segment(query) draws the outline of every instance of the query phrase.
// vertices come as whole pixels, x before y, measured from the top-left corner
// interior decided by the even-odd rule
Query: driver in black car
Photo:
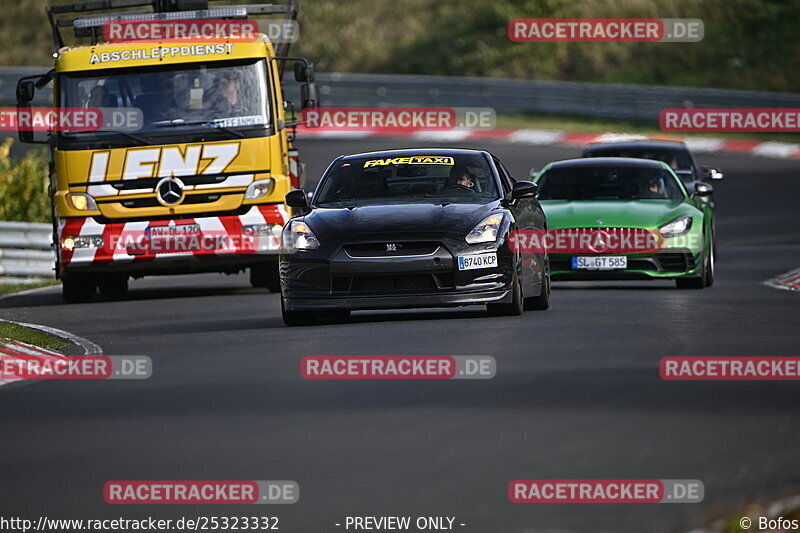
[[[466,167],[454,166],[450,170],[448,179],[441,192],[449,192],[475,194],[474,183],[472,176]]]

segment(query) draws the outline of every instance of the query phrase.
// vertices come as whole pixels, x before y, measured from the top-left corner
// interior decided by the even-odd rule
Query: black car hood
[[[347,208],[316,208],[303,218],[320,241],[343,240],[351,238],[362,238],[370,235],[379,236],[409,234],[445,235],[450,234],[465,235],[499,206],[499,200],[485,204],[465,203],[454,203],[446,205],[426,204],[413,204],[370,206]]]

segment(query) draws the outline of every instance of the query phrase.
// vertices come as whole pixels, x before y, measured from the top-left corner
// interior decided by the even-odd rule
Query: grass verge
[[[0,295],[10,294],[26,290],[56,285],[60,284],[60,281],[54,279],[39,282],[27,283],[0,283]]]
[[[32,329],[7,322],[0,321],[0,338],[4,338],[23,342],[45,348],[54,349],[58,349],[70,344],[62,339],[37,330]]]

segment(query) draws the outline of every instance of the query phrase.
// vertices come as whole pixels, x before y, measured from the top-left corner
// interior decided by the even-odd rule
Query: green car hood
[[[542,200],[541,203],[547,218],[547,225],[549,229],[591,227],[623,227],[656,229],[678,216],[685,214],[700,215],[699,211],[684,200],[580,200],[576,201],[560,200]]]

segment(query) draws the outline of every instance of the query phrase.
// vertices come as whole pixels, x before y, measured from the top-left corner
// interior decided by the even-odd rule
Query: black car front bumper
[[[457,242],[428,241],[416,239],[397,241],[398,252],[386,251],[386,241],[350,243],[322,246],[319,250],[299,252],[281,256],[281,272],[282,292],[287,310],[382,309],[429,307],[447,307],[491,303],[507,303],[512,300],[511,285],[515,266],[513,253],[504,245],[497,249],[495,245],[460,246]],[[498,266],[484,269],[459,271],[457,267],[457,256],[476,253],[498,253]]]

